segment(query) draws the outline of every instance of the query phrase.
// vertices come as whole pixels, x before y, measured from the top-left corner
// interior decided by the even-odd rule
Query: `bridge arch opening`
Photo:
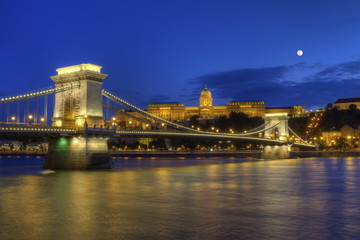
[[[74,99],[70,97],[67,97],[64,101],[64,105],[63,126],[66,127],[71,127],[75,126],[75,118],[77,114],[76,113],[76,103]]]

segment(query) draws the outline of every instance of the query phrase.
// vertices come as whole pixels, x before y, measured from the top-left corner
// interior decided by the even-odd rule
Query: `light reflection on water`
[[[106,171],[59,171],[55,174],[43,176],[38,173],[41,169],[39,162],[32,165],[26,160],[17,161],[21,164],[9,164],[10,159],[0,159],[0,239],[201,239],[360,239],[360,158],[332,159],[303,159],[239,162],[235,159],[218,159],[213,160],[199,159],[136,159],[116,160],[117,169]]]

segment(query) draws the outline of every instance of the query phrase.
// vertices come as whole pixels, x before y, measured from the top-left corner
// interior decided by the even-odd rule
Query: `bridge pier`
[[[268,145],[266,146],[265,146],[262,152],[261,157],[264,159],[286,159],[290,157],[291,150],[289,145],[271,145],[273,146]]]
[[[45,159],[44,164],[44,169],[109,169],[113,168],[113,162],[112,158],[109,153],[108,146],[106,138],[97,138],[84,136],[82,137],[66,137],[54,138],[49,140],[49,146],[48,153]]]

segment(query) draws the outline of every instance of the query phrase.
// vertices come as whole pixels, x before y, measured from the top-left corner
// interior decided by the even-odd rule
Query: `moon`
[[[302,50],[298,50],[297,53],[298,56],[302,56],[303,55],[303,51]]]

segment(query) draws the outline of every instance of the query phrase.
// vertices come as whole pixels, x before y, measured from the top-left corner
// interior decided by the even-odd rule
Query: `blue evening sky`
[[[232,100],[263,100],[267,106],[279,106],[302,105],[309,109],[321,107],[339,98],[360,96],[360,1],[340,0],[220,0],[216,1],[210,0],[131,0],[127,1],[59,0],[0,0],[0,25],[1,29],[0,50],[1,96],[9,96],[45,88],[54,85],[49,76],[56,74],[56,68],[83,63],[93,63],[103,66],[103,72],[110,75],[104,82],[104,87],[131,103],[144,107],[149,103],[168,102],[181,102],[188,106],[197,106],[199,95],[206,83],[213,95],[215,105],[223,105]],[[300,57],[295,53],[301,48],[305,54]]]

